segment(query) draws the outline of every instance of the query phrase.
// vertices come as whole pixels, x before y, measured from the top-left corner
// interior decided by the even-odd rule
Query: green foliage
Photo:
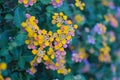
[[[21,24],[25,19],[25,12],[23,12],[23,10],[19,7],[15,9],[14,14],[14,23],[16,27],[21,28]]]
[[[74,5],[76,1],[72,0],[64,0],[62,5],[60,7],[54,8],[52,4],[49,2],[52,0],[37,0],[37,2],[32,6],[26,7],[25,8],[23,4],[19,4],[17,0],[0,0],[0,62],[4,62],[9,66],[6,70],[2,72],[2,74],[4,78],[9,77],[13,80],[65,80],[119,80],[120,78],[120,66],[119,68],[120,62],[120,32],[120,10],[119,11],[119,15],[117,16],[118,11],[118,7],[120,9],[120,0],[108,0],[108,2],[112,2],[111,5],[103,5],[102,2],[104,0],[82,0],[80,1],[85,2],[86,6],[85,5],[85,10],[81,11],[79,8]],[[67,15],[69,19],[71,19],[73,23],[78,24],[79,28],[76,30],[76,34],[74,38],[72,38],[72,40],[69,46],[66,50],[67,51],[66,58],[66,66],[67,68],[71,68],[71,73],[64,75],[59,74],[55,71],[49,70],[46,69],[44,64],[42,63],[38,65],[37,69],[37,73],[35,75],[31,75],[25,71],[30,68],[30,61],[33,59],[34,55],[32,55],[31,50],[25,45],[25,41],[27,38],[27,34],[24,30],[21,25],[22,22],[26,20],[25,18],[25,14],[28,13],[34,16],[38,19],[38,25],[39,25],[41,29],[45,29],[48,31],[56,32],[57,28],[56,26],[52,25],[51,21],[52,19],[52,15],[57,12],[62,12],[66,15]],[[99,54],[99,50],[103,47],[103,41],[104,43],[103,37],[107,35],[107,38],[106,43],[110,46],[111,50],[110,53],[111,59],[111,63],[104,62],[100,62],[98,58],[100,53]],[[78,51],[81,48],[85,48],[86,53],[88,54],[88,58],[79,63],[75,63],[71,58],[74,51]],[[107,31],[105,35],[103,36],[99,35],[94,35],[93,28],[96,23],[102,23],[107,27]],[[104,16],[108,14],[112,14],[114,16],[118,23],[118,27],[117,28],[113,27],[112,26],[109,21],[105,21]],[[112,43],[109,41],[109,37],[108,37],[110,31],[114,31],[116,39],[117,40]],[[91,35],[95,38],[95,42],[96,41],[94,45],[90,44],[88,44],[87,39],[87,35]],[[76,22],[74,18],[77,14],[81,15],[85,18],[83,22],[79,23]],[[94,49],[93,53],[89,53],[91,49]],[[86,28],[90,28],[88,32],[87,33]],[[74,46],[74,49],[71,49],[71,46]],[[1,76],[1,72],[0,70],[0,74]],[[112,23],[115,24],[115,22]],[[113,2],[113,7],[112,5]],[[116,8],[111,8],[114,7]]]
[[[21,32],[22,33],[20,33],[15,37],[15,41],[17,45],[18,46],[22,46],[27,38],[27,35]]]
[[[47,4],[51,3],[50,2],[50,0],[40,0],[41,3],[46,5]]]

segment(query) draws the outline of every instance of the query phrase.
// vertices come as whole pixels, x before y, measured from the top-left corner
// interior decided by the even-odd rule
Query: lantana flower
[[[60,7],[63,3],[64,0],[51,0],[51,2],[50,2],[53,6],[55,8]]]
[[[87,53],[86,53],[84,48],[80,48],[78,51],[72,54],[72,60],[76,62],[80,62],[88,57]]]
[[[41,30],[39,26],[37,25],[38,21],[35,17],[28,14],[26,14],[27,20],[21,24],[23,28],[27,31],[28,35],[28,37],[25,42],[28,46],[29,49],[31,49],[32,54],[35,56],[33,60],[30,62],[31,66],[31,68],[26,71],[28,72],[32,75],[38,70],[34,67],[38,64],[42,62],[46,65],[46,69],[56,70],[59,74],[64,74],[64,75],[69,73],[71,71],[70,69],[66,69],[65,64],[66,63],[65,59],[66,53],[65,48],[69,47],[68,46],[68,45],[72,39],[72,38],[74,35],[75,31],[78,27],[77,25],[73,25],[71,20],[68,20],[66,15],[65,15],[61,12],[59,13],[55,13],[53,17],[52,15],[53,21],[52,19],[52,24],[56,25],[58,28],[58,30],[54,33],[51,31],[46,31],[45,29]]]
[[[108,28],[104,27],[106,26],[101,23],[97,23],[94,27],[94,32],[95,32],[101,35],[105,33],[107,29]]]
[[[80,8],[80,10],[84,10],[85,4],[85,3],[80,0],[75,0],[75,6]]]
[[[98,59],[100,60],[98,61],[105,62],[111,62],[111,58],[110,54],[109,54],[111,49],[110,48],[106,43],[104,43],[104,47],[100,49],[100,53]]]
[[[36,3],[37,0],[21,0],[17,1],[21,4],[23,3],[25,7],[31,6],[35,3]]]

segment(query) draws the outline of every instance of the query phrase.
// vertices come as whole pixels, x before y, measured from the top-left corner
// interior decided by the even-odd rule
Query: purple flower
[[[94,37],[90,36],[88,36],[88,43],[93,44],[95,44],[95,40]]]
[[[109,6],[111,9],[115,9],[114,3],[113,2],[109,2]]]
[[[94,27],[94,29],[93,29],[95,33],[101,34],[100,35],[105,33],[106,32],[106,28],[103,24],[99,23],[97,23]]]
[[[117,12],[115,16],[118,17],[120,17],[120,7],[118,7],[117,10]]]
[[[30,74],[30,75],[34,75],[30,70],[26,70],[26,72]]]

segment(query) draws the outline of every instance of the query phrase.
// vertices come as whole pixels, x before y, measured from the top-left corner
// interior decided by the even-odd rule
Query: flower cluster
[[[112,31],[110,31],[109,34],[109,40],[111,43],[115,41],[116,39],[115,33]]]
[[[102,23],[97,23],[94,28],[94,32],[95,32],[101,35],[105,33],[106,32],[106,28],[105,25],[101,24]]]
[[[22,24],[21,24],[24,29],[28,32],[28,37],[26,41],[25,42],[27,45],[28,43],[28,48],[31,49],[32,49],[32,54],[36,56],[34,58],[31,62],[31,68],[28,70],[26,71],[30,73],[30,74],[34,74],[37,71],[35,67],[38,64],[42,62],[45,64],[47,69],[57,70],[58,73],[66,75],[64,74],[66,74],[70,72],[70,69],[66,69],[65,66],[66,60],[65,62],[65,57],[66,53],[65,49],[72,39],[73,35],[74,37],[75,28],[76,30],[78,26],[77,25],[73,25],[71,20],[67,20],[67,16],[65,15],[61,12],[60,13],[56,13],[51,17],[53,18],[52,22],[54,25],[55,23],[58,28],[58,30],[54,33],[51,31],[46,31],[45,29],[41,30],[38,25],[37,26],[38,21],[35,17],[28,14],[27,15],[26,14],[27,18],[26,22],[22,22]]]
[[[35,3],[36,3],[37,0],[21,0],[17,1],[21,4],[23,3],[25,7],[31,6]]]
[[[114,3],[112,1],[106,0],[102,0],[102,5],[109,7],[110,9],[114,9],[115,7]]]
[[[104,45],[104,47],[100,49],[100,53],[98,57],[99,61],[104,62],[111,62],[111,57],[109,53],[110,52],[110,48],[106,43],[102,44]]]
[[[115,28],[119,27],[118,26],[118,22],[116,18],[111,14],[107,14],[109,15],[105,15],[104,17],[106,21],[110,23],[110,25],[114,27]]]
[[[85,17],[79,14],[78,14],[74,16],[74,20],[79,24],[83,22],[84,20],[85,22]]]
[[[51,2],[50,2],[53,6],[55,8],[60,7],[63,3],[64,0],[51,0]]]
[[[81,49],[77,52],[79,53],[73,53],[72,56],[72,60],[76,62],[81,62],[82,60],[87,58],[88,57],[87,53],[86,53],[84,48],[79,48]]]
[[[75,0],[75,6],[80,8],[80,10],[84,10],[85,5],[86,4],[80,1],[82,0]]]
[[[6,70],[7,66],[7,64],[3,62],[1,62],[0,65],[0,80],[4,80],[4,79],[1,73],[2,71]]]

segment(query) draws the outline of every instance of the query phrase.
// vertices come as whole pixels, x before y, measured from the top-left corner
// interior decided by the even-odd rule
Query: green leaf
[[[71,43],[70,44],[74,46],[76,50],[78,49],[79,45],[78,46],[79,42],[79,41],[77,37],[73,37]]]
[[[26,73],[25,72],[26,80],[30,80],[33,76],[29,75]]]
[[[40,0],[42,4],[49,4],[50,2],[50,0]]]
[[[2,48],[0,51],[0,56],[6,57],[5,58],[5,59],[8,64],[11,60],[11,56],[10,56],[7,48]]]
[[[84,76],[82,74],[81,76],[81,80],[86,80]]]
[[[49,6],[46,8],[47,12],[50,12],[54,10],[53,6]]]
[[[26,62],[29,62],[33,60],[33,55],[29,55],[25,56],[22,56]]]
[[[12,80],[18,80],[18,74],[19,73],[15,72],[10,75],[10,76]]]
[[[15,41],[17,44],[17,46],[19,46],[23,45],[27,37],[28,36],[22,33],[21,33],[16,36]]]
[[[11,14],[7,14],[5,17],[5,19],[9,19],[7,20],[13,19],[13,16]]]
[[[0,47],[6,47],[7,46],[8,40],[7,36],[8,32],[7,31],[0,34]]]
[[[9,54],[5,56],[5,59],[7,63],[11,62],[12,59],[10,55]]]
[[[60,12],[64,12],[66,16],[67,14],[67,16],[71,16],[73,15],[69,13],[73,13],[70,11],[70,9],[69,5],[65,2],[64,1],[63,5],[58,8],[59,13]]]
[[[73,76],[69,74],[70,75],[65,76],[64,80],[74,80]]]
[[[74,75],[74,80],[86,80],[84,76],[80,74],[79,74],[75,76]]]
[[[21,24],[25,19],[25,14],[22,9],[18,7],[18,8],[15,9],[14,16],[14,24],[17,26],[15,27],[21,28]]]
[[[4,70],[2,73],[3,76],[8,76],[8,70]]]
[[[0,56],[5,56],[9,54],[7,49],[6,48],[2,48],[0,51]]]
[[[18,62],[18,66],[22,69],[24,69],[25,65],[25,61],[24,58],[20,57]]]

